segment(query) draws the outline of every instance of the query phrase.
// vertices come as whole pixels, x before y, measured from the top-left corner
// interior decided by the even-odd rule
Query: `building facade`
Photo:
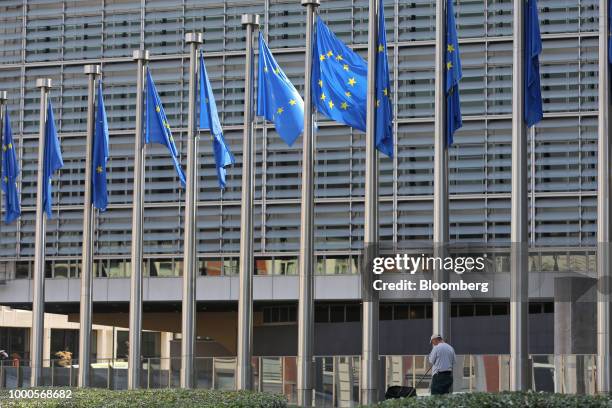
[[[39,103],[35,80],[39,77],[53,78],[52,99],[65,165],[53,182],[53,218],[47,222],[46,252],[47,308],[77,321],[83,213],[87,78],[82,67],[85,63],[100,63],[110,130],[109,210],[95,216],[94,324],[127,324],[129,288],[136,65],[130,55],[142,45],[150,51],[152,71],[184,165],[186,154],[188,54],[183,41],[185,32],[203,31],[206,64],[228,144],[236,157],[236,165],[228,170],[227,189],[219,191],[209,135],[203,131],[199,140],[198,244],[200,271],[197,291],[199,336],[217,341],[234,356],[240,227],[241,149],[244,91],[245,33],[239,20],[243,13],[259,13],[262,31],[282,68],[301,93],[304,87],[305,10],[297,0],[222,1],[218,0],[5,0],[0,3],[0,89],[9,91],[8,105],[21,166],[22,218],[14,224],[0,226],[0,303],[26,308],[31,300],[31,272],[33,268],[36,165]],[[533,306],[531,344],[534,353],[553,353],[553,297],[556,272],[595,275],[597,159],[598,0],[539,1],[543,49],[541,72],[545,119],[530,132],[530,243],[539,249],[529,259],[532,272],[551,272],[534,277]],[[510,181],[512,69],[512,2],[508,0],[457,0],[456,9],[463,77],[460,87],[464,125],[450,150],[450,242],[461,244],[510,245]],[[380,240],[396,245],[432,241],[433,206],[435,2],[428,0],[387,0],[385,10],[394,115],[395,159],[380,158]],[[315,186],[316,311],[318,355],[360,354],[360,321],[358,259],[363,246],[365,134],[317,116]],[[297,347],[296,309],[300,203],[301,141],[288,148],[270,125],[256,119],[255,254],[255,354],[295,355]],[[144,251],[145,255],[144,329],[179,333],[185,193],[162,146],[146,146]],[[508,257],[500,254],[494,263],[502,290],[475,298],[456,299],[452,307],[454,325],[459,353],[508,353]],[[415,354],[427,352],[431,323],[431,305],[426,298],[384,300],[381,307],[381,334],[381,354]],[[366,56],[368,0],[323,0],[318,12],[339,38]],[[469,342],[470,329],[500,341]],[[339,334],[349,347],[329,341]]]

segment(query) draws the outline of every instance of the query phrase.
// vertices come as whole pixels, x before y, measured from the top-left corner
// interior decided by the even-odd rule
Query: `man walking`
[[[451,393],[453,382],[453,378],[452,374],[455,361],[455,352],[453,348],[443,340],[439,334],[435,334],[431,336],[430,341],[433,347],[431,352],[429,355],[429,361],[433,366],[432,371],[433,375],[431,385],[431,395],[439,395]]]

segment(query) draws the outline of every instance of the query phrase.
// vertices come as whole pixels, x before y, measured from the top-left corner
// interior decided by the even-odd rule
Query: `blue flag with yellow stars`
[[[543,108],[540,81],[539,62],[539,56],[542,52],[542,43],[539,25],[538,13],[536,0],[527,0],[525,4],[524,39],[524,65],[525,85],[524,94],[525,104],[524,102],[525,120],[526,124],[530,127],[542,120],[543,116]]]
[[[296,89],[279,66],[269,49],[260,31],[259,36],[258,90],[257,99],[257,115],[275,123],[276,130],[282,139],[291,146],[303,131],[304,125],[304,102]]]
[[[17,189],[17,178],[20,171],[16,155],[9,115],[8,106],[5,111],[2,146],[2,190],[5,195],[5,221],[7,224],[12,222],[20,216],[21,212],[19,193]]]
[[[364,59],[345,45],[330,31],[321,18],[317,16],[317,24],[316,37],[313,48],[312,87],[313,100],[319,112],[336,121],[366,132],[367,65]]]
[[[391,158],[393,157],[393,117],[392,106],[390,96],[390,83],[385,24],[384,11],[384,1],[380,0],[379,5],[378,38],[378,53],[376,61],[376,107],[375,144],[377,149],[384,154]]]
[[[107,163],[109,156],[109,136],[107,118],[102,93],[102,84],[99,80],[97,99],[97,109],[95,121],[95,130],[93,142],[92,180],[92,202],[94,206],[102,212],[106,210],[108,204],[107,181]]]
[[[462,77],[462,71],[461,62],[459,54],[458,38],[454,13],[453,0],[447,0],[446,21],[446,40],[447,48],[445,56],[446,70],[445,86],[446,100],[446,128],[447,148],[453,144],[453,137],[456,130],[462,127],[462,121],[460,105],[459,82]]]
[[[219,187],[224,190],[226,184],[226,167],[235,163],[235,160],[224,138],[222,129],[219,118],[215,100],[204,63],[203,53],[200,53],[199,66],[200,107],[200,121],[199,126],[201,129],[210,130],[212,137],[212,141],[218,179]]]
[[[54,116],[51,101],[49,98],[48,102],[46,128],[45,129],[45,146],[43,164],[43,208],[50,220],[52,217],[52,193],[51,178],[54,173],[64,166],[64,162],[62,157],[60,145],[54,121]]]
[[[169,151],[178,176],[183,187],[186,185],[185,176],[179,161],[179,157],[167,118],[158,93],[152,78],[149,68],[147,68],[147,81],[145,119],[145,143],[157,143],[166,146]]]

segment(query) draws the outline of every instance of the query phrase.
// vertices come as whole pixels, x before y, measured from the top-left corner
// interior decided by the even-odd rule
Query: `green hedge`
[[[528,392],[524,393],[516,392],[504,392],[502,393],[470,393],[418,398],[407,398],[395,400],[389,400],[382,402],[377,406],[387,408],[449,408],[453,407],[470,408],[503,408],[507,407],[552,408],[612,408],[612,396],[592,396],[559,394]]]
[[[271,408],[283,408],[287,406],[286,398],[281,395],[242,391],[237,392],[231,391],[201,390],[162,389],[150,390],[115,391],[100,389],[72,389],[72,399],[18,399],[9,399],[9,391],[1,391],[0,396],[0,407],[7,407],[106,407],[118,408],[147,407],[178,407],[182,408],[191,407],[217,407],[248,408],[252,407]]]

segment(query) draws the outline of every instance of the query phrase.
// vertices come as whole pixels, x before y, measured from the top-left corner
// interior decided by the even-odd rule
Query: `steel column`
[[[181,388],[194,388],[194,368],[196,329],[195,321],[196,315],[196,299],[195,295],[197,270],[197,205],[198,177],[196,117],[196,105],[197,95],[196,86],[198,78],[197,48],[203,42],[201,33],[186,33],[184,42],[189,45],[190,58],[189,63],[189,84],[187,150],[186,197],[185,210],[183,283],[181,357],[181,363],[180,384]]]
[[[31,387],[37,387],[42,385],[42,367],[44,336],[45,268],[45,243],[46,217],[43,206],[44,165],[45,149],[45,136],[47,115],[48,93],[53,81],[49,78],[38,78],[35,85],[40,89],[39,136],[37,178],[35,243],[35,253],[33,277],[32,322],[32,326],[30,343],[31,363]]]
[[[244,120],[241,207],[240,255],[239,264],[240,281],[238,309],[238,330],[236,386],[237,390],[252,389],[252,366],[251,362],[253,343],[252,329],[253,325],[253,269],[254,265],[253,244],[253,212],[255,151],[254,146],[254,109],[253,36],[259,25],[259,15],[243,14],[241,22],[246,31],[245,97]]]
[[[367,103],[366,120],[365,195],[364,234],[364,253],[368,253],[367,257],[375,256],[379,238],[378,207],[379,196],[378,191],[378,153],[375,143],[376,85],[376,62],[378,51],[378,29],[377,0],[369,0],[368,45]],[[378,401],[379,354],[379,305],[377,293],[362,300],[362,344],[361,367],[361,404],[370,405]],[[362,292],[372,293],[371,289]],[[369,279],[361,280],[369,283]],[[368,270],[361,273],[370,273]]]
[[[610,142],[610,129],[609,120],[611,111],[610,104],[610,78],[608,41],[610,33],[608,27],[609,15],[609,0],[600,0],[599,5],[599,94],[598,139],[598,167],[597,216],[597,239],[598,243],[597,262],[598,289],[597,294],[597,391],[601,393],[608,393],[612,391],[612,363],[611,359],[612,347],[611,329],[612,307],[610,300],[610,279],[611,275],[610,254],[610,236],[612,229],[610,213],[610,196],[612,179],[611,177],[610,158],[612,154],[612,146]]]
[[[0,146],[4,145],[4,125],[5,111],[5,107],[7,100],[7,91],[0,91]],[[2,188],[0,188],[0,217],[1,219],[1,211],[3,203],[2,198]],[[0,176],[2,173],[2,161],[0,158]],[[2,224],[2,220],[0,219],[0,224]],[[0,227],[0,233],[2,228]],[[1,180],[0,183],[1,185]]]
[[[312,45],[315,10],[320,4],[319,0],[301,0],[301,4],[307,8],[305,61],[304,114],[304,124],[302,158],[302,170],[299,271],[298,330],[297,385],[297,401],[299,406],[311,406],[313,402],[313,382],[314,320],[314,249],[313,245],[314,235],[313,215],[314,211],[314,165],[315,147],[313,129],[312,102],[312,91],[310,85],[312,81]]]
[[[134,173],[132,227],[131,258],[131,282],[129,319],[128,389],[140,389],[141,353],[142,309],[142,275],[143,253],[142,243],[143,239],[143,225],[144,221],[143,212],[144,165],[143,122],[144,96],[143,90],[144,86],[144,66],[150,57],[147,50],[135,50],[132,57],[137,63],[136,125],[135,132]]]
[[[446,138],[446,94],[445,89],[446,67],[445,59],[446,51],[446,0],[436,0],[436,21],[435,62],[435,112],[434,135],[434,186],[433,209],[433,246],[434,256],[442,258],[446,257],[447,247],[449,239],[448,152]],[[450,313],[449,294],[445,291],[433,291],[432,296],[432,319],[433,324],[432,331],[446,339],[450,338]],[[448,272],[442,268],[436,266],[433,272],[433,281],[438,282],[448,282]]]
[[[86,142],[85,171],[84,206],[83,219],[83,237],[82,256],[80,302],[79,356],[78,387],[89,387],[89,372],[91,360],[92,311],[93,307],[92,303],[93,255],[93,223],[94,211],[92,207],[92,160],[96,116],[95,105],[95,89],[96,79],[100,72],[100,65],[85,65],[84,72],[88,77],[87,127]]]
[[[511,264],[510,333],[510,389],[517,391],[529,389],[528,348],[528,243],[528,167],[529,157],[527,153],[527,127],[525,123],[524,98],[524,37],[523,33],[525,0],[514,0],[513,18],[513,76],[512,147],[511,168],[512,174],[511,191]]]

